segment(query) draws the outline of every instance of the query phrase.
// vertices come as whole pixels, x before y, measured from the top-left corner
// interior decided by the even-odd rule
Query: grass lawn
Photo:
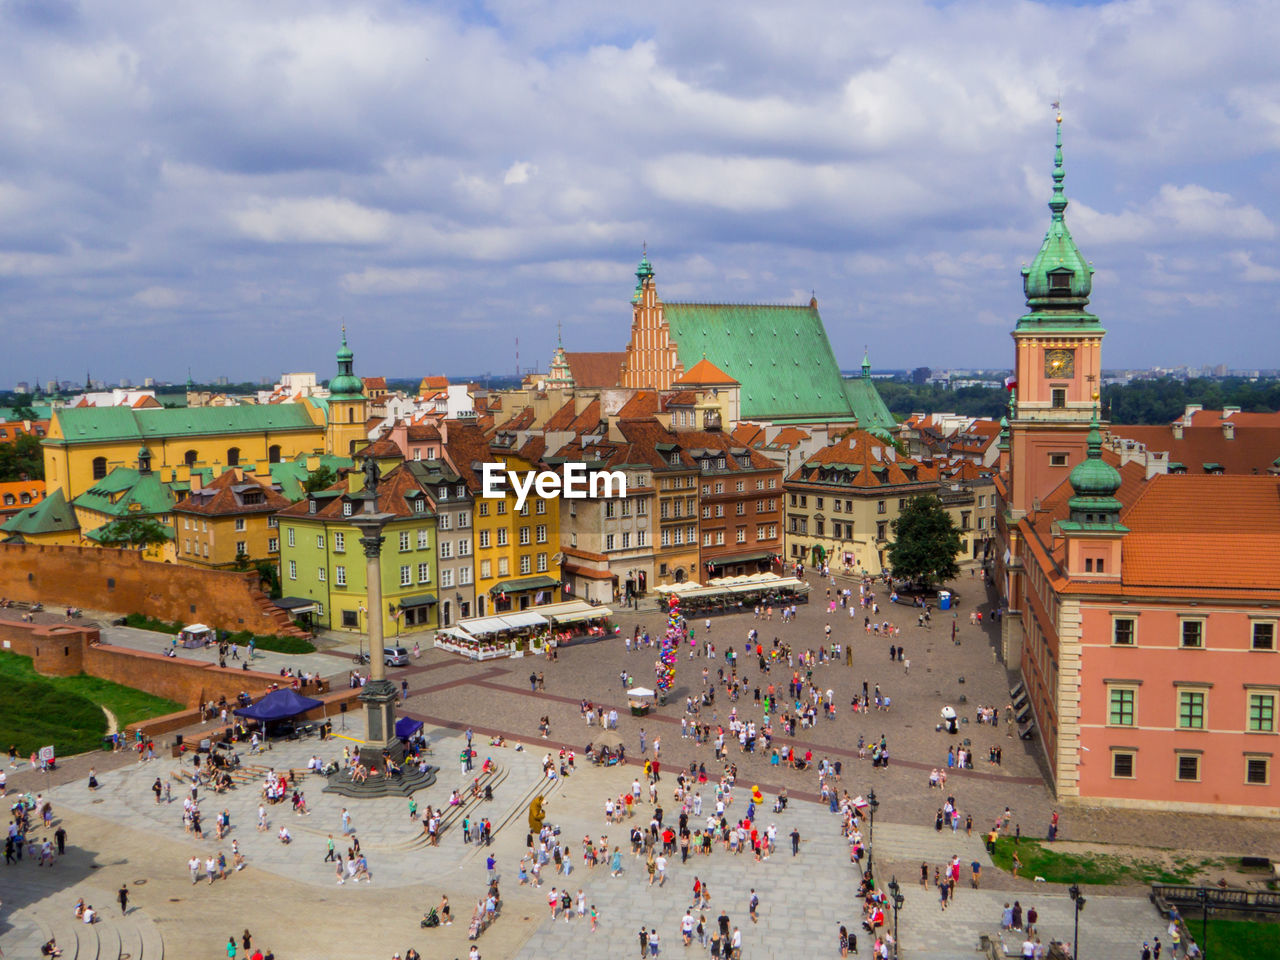
[[[1016,849],[1022,865],[1018,875],[1027,879],[1042,875],[1048,882],[1110,885],[1119,884],[1182,883],[1190,882],[1202,867],[1219,861],[1174,855],[1171,863],[1157,857],[1148,859],[1104,853],[1065,853],[1046,842],[1024,838],[1016,848],[1013,838],[1002,837],[997,840],[993,863],[1002,870],[1011,871],[1013,854]]]
[[[28,755],[43,745],[54,744],[58,756],[67,756],[98,748],[107,728],[106,718],[100,707],[105,707],[116,716],[121,727],[147,718],[181,710],[183,705],[129,687],[86,675],[70,677],[42,677],[34,671],[31,658],[0,651],[0,746],[17,745],[20,755]]]
[[[255,649],[288,654],[305,654],[315,652],[315,646],[308,640],[292,636],[254,635],[248,631],[239,631],[229,635],[226,639],[245,647],[250,639],[255,640]],[[134,613],[126,617],[126,625],[133,628],[149,630],[172,635],[177,634],[185,624],[169,623]]]
[[[1259,958],[1280,956],[1280,923],[1211,919],[1208,925],[1208,955],[1215,960],[1255,960]],[[1184,917],[1194,937],[1199,937],[1201,928],[1199,918],[1188,915]]]

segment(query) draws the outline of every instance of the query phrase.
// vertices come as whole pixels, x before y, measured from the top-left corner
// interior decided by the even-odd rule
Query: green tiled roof
[[[298,403],[163,409],[135,409],[127,407],[103,407],[63,408],[55,414],[65,440],[44,440],[50,444],[113,441],[143,442],[147,440],[179,436],[196,436],[321,428],[314,424],[305,405]]]
[[[490,594],[507,593],[512,593],[536,589],[550,589],[559,587],[560,581],[545,575],[503,581],[498,583],[488,590]]]
[[[273,483],[279,485],[281,494],[290,500],[296,502],[305,496],[303,485],[310,475],[306,465],[307,455],[300,455],[293,460],[270,464],[270,476]],[[320,466],[327,467],[336,473],[340,470],[354,468],[354,461],[350,458],[327,454],[319,455]]]
[[[688,370],[704,357],[741,384],[740,405],[741,417],[783,420],[820,416],[829,419],[853,418],[854,412],[816,305],[790,306],[738,304],[665,303],[663,310],[682,365]]]
[[[120,517],[133,514],[148,515],[159,515],[169,513],[177,499],[155,473],[140,474],[135,468],[117,467],[100,480],[95,481],[94,486],[73,500],[73,506],[112,516]]]
[[[897,421],[888,409],[869,375],[844,379],[845,392],[850,406],[862,429],[889,432],[897,428]]]
[[[63,531],[73,531],[78,529],[78,522],[73,510],[66,501],[61,489],[57,488],[39,503],[20,512],[9,518],[0,529],[11,534],[45,534]]]
[[[41,420],[45,420],[51,418],[52,408],[49,404],[32,404],[31,409],[36,415],[36,419]],[[0,420],[9,421],[17,421],[21,422],[19,417],[16,416],[17,407],[0,407]]]

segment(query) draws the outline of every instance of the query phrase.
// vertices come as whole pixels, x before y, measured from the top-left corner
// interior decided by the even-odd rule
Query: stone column
[[[353,522],[363,533],[360,542],[365,551],[368,610],[368,632],[370,656],[370,676],[359,697],[365,708],[366,728],[365,746],[360,751],[380,767],[382,751],[389,749],[396,759],[400,759],[400,743],[395,734],[395,703],[397,696],[395,685],[387,680],[383,652],[384,645],[380,557],[383,538],[381,531],[389,514],[366,513],[353,518]]]

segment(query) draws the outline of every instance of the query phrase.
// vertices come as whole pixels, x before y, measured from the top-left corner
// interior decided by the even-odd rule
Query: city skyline
[[[545,368],[561,322],[571,350],[620,349],[626,342],[635,261],[646,241],[664,299],[802,303],[815,291],[840,366],[854,369],[867,345],[875,368],[989,366],[1023,308],[1018,268],[1036,254],[1048,219],[1055,100],[1062,102],[1068,224],[1096,271],[1092,307],[1108,330],[1107,367],[1274,366],[1280,261],[1275,224],[1280,105],[1269,79],[1275,28],[1260,5],[997,3],[980,8],[909,3],[855,10],[817,3],[786,11],[759,5],[602,10],[582,3],[422,5],[386,1],[349,8],[338,4],[231,5],[200,11],[147,3],[126,9],[7,4],[0,80],[10,92],[0,156],[0,325],[24,346],[0,359],[0,383],[93,373],[96,378],[210,379],[233,370],[252,380],[290,369],[328,373],[340,323],[347,322],[360,373],[394,376],[485,367],[498,375],[520,366]]]

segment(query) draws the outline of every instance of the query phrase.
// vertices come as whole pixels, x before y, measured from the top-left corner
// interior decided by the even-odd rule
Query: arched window
[[[196,464],[198,457],[197,451],[193,449],[188,449],[184,454],[184,462],[189,468]]]
[[[268,459],[270,463],[281,463],[281,447],[278,445],[271,445],[268,450]]]
[[[105,477],[107,473],[107,461],[105,457],[96,457],[92,462],[92,473],[93,479],[101,479]]]
[[[227,464],[230,466],[237,466],[240,461],[240,451],[238,447],[232,447],[227,450]]]

